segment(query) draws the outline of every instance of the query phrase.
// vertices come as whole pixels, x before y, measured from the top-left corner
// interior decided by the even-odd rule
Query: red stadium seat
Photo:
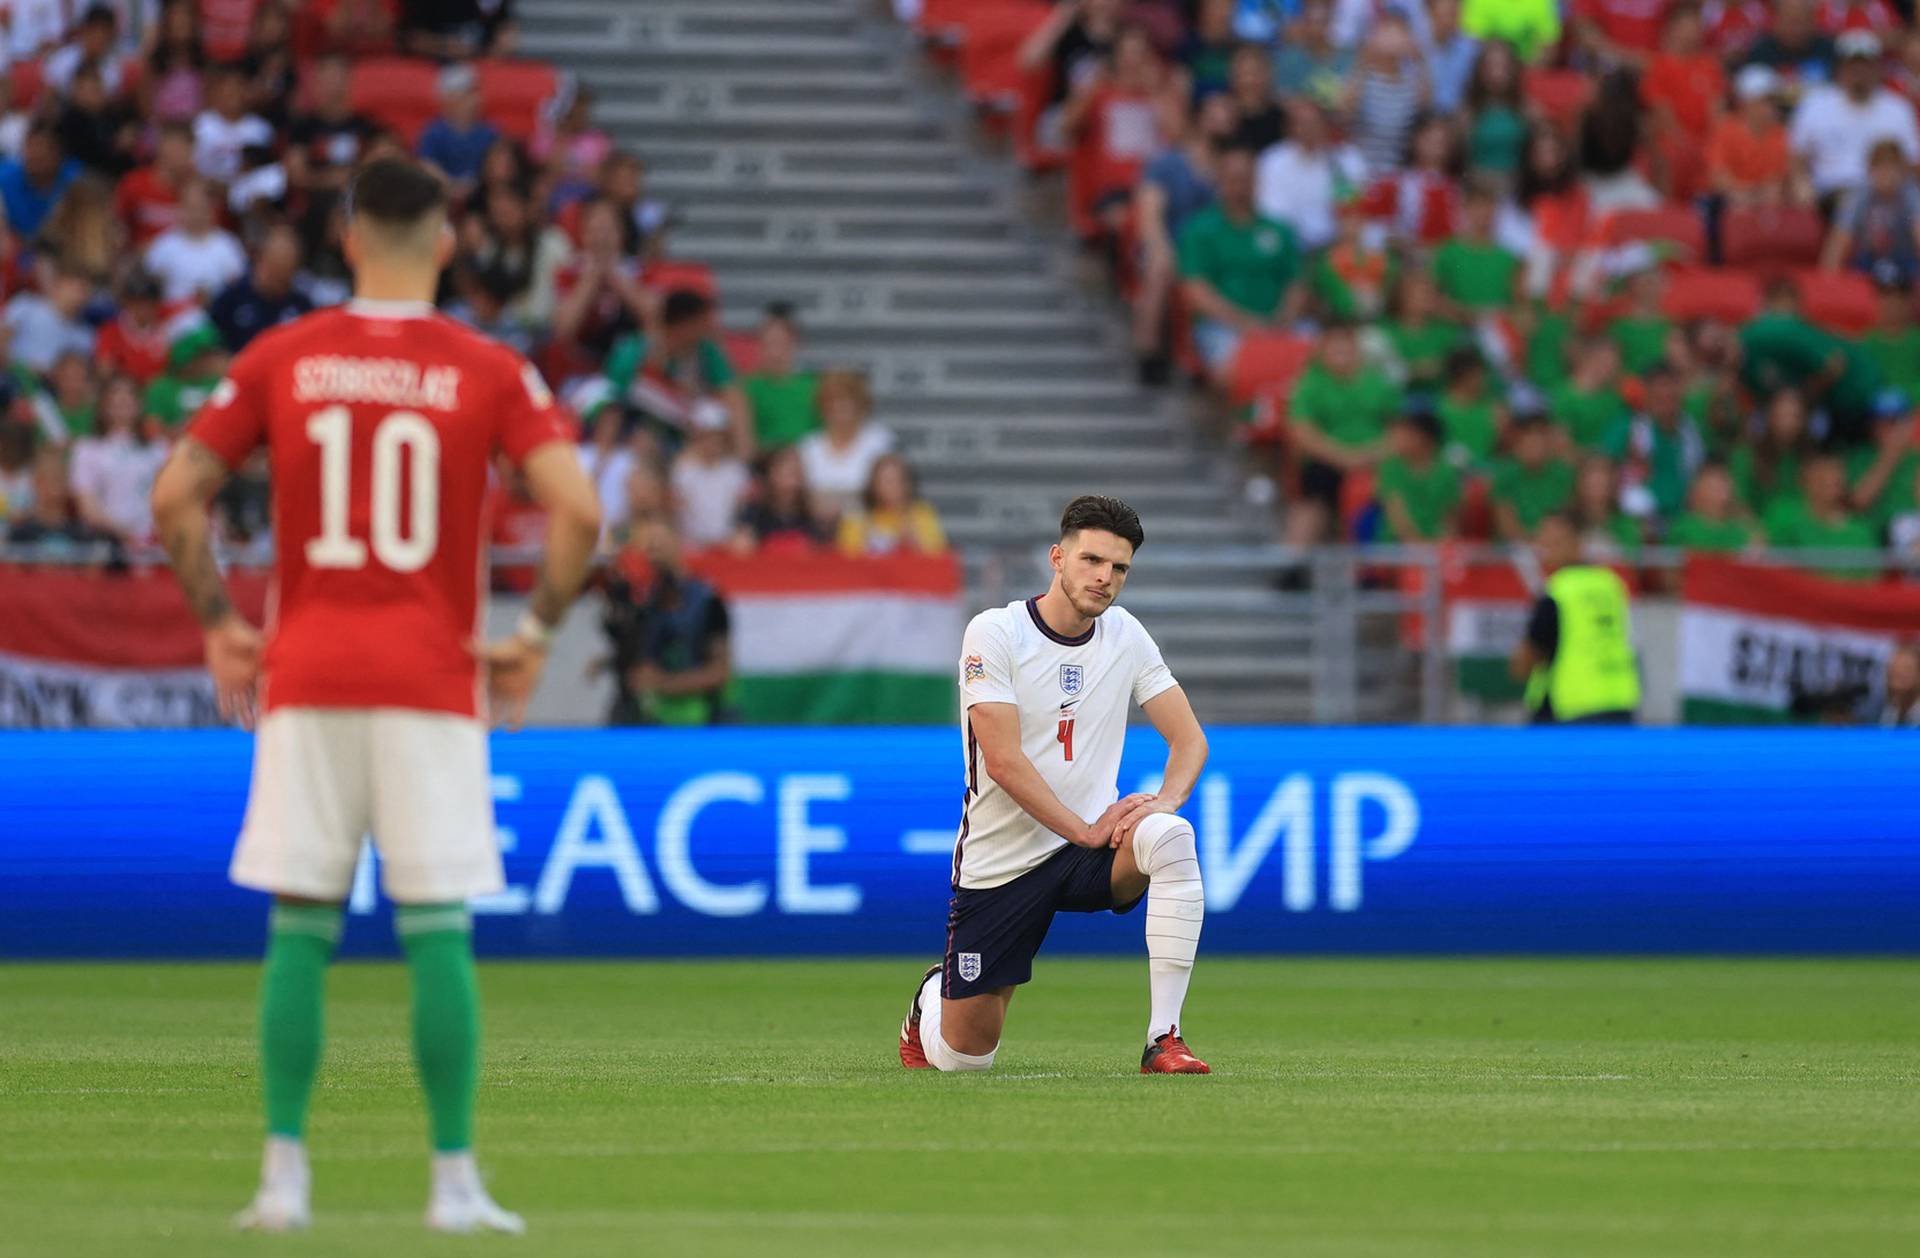
[[[1795,276],[1800,296],[1802,314],[1809,321],[1841,335],[1858,335],[1871,329],[1878,321],[1878,299],[1871,281],[1860,272],[1808,270]]]
[[[1015,155],[1021,166],[1031,172],[1040,173],[1057,169],[1066,161],[1066,154],[1056,147],[1041,143],[1038,134],[1039,122],[1053,90],[1054,74],[1050,64],[1025,73],[1012,127]]]
[[[1555,126],[1565,131],[1571,131],[1578,123],[1593,95],[1594,87],[1592,79],[1579,71],[1536,69],[1527,72],[1524,82],[1525,94],[1528,101],[1539,108]]]
[[[1034,30],[1046,21],[1051,7],[1026,0],[1007,0],[1001,3],[979,3],[969,9],[961,27],[960,72],[968,97],[977,104],[1014,114],[1018,110],[1027,74],[1019,62],[1019,50]]]
[[[541,62],[487,58],[475,62],[484,118],[504,134],[521,141],[529,139],[538,123],[544,108],[559,89],[559,77],[553,67]]]
[[[410,148],[421,132],[439,113],[438,66],[424,58],[382,57],[358,60],[352,68],[350,97],[352,108],[399,134]]]
[[[1663,303],[1663,314],[1677,321],[1712,319],[1734,323],[1744,322],[1757,314],[1764,302],[1760,280],[1750,272],[1728,269],[1696,268],[1677,272],[1671,278]]]
[[[1758,207],[1728,210],[1722,221],[1722,257],[1726,265],[1773,270],[1813,266],[1818,263],[1825,236],[1825,225],[1818,213],[1812,209],[1792,207]]]
[[[1614,246],[1637,241],[1669,244],[1677,249],[1683,262],[1699,262],[1705,258],[1705,234],[1700,215],[1690,205],[1672,204],[1653,209],[1618,211],[1606,217],[1601,227],[1604,244]]]
[[[1247,403],[1264,394],[1286,394],[1311,360],[1314,346],[1310,339],[1277,332],[1255,332],[1244,336],[1227,369],[1227,388],[1230,397],[1237,403]]]

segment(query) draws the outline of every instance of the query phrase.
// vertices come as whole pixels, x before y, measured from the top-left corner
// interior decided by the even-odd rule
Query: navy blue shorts
[[[1032,870],[1001,886],[985,889],[955,888],[951,898],[942,990],[947,999],[959,999],[1031,981],[1033,959],[1043,943],[1056,912],[1129,912],[1139,901],[1114,905],[1111,882],[1115,850],[1087,848],[1068,844]]]

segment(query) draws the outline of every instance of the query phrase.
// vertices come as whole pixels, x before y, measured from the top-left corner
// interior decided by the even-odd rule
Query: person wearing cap
[[[224,374],[228,360],[219,332],[212,324],[196,318],[180,330],[169,349],[166,372],[152,381],[147,388],[144,399],[146,413],[168,430],[176,429],[201,408]]]
[[[1706,155],[1709,185],[1727,206],[1777,205],[1787,199],[1792,185],[1792,163],[1787,131],[1777,101],[1780,90],[1780,77],[1767,66],[1755,64],[1743,67],[1733,82],[1736,108],[1720,116],[1712,132]]]
[[[437,84],[442,113],[421,132],[417,148],[418,156],[445,174],[453,183],[461,196],[477,181],[486,154],[498,139],[498,131],[480,117],[481,106],[477,73],[470,64],[452,64],[442,70]]]
[[[1530,613],[1524,637],[1509,659],[1509,675],[1526,683],[1525,704],[1536,724],[1631,724],[1641,701],[1641,685],[1631,632],[1630,597],[1626,584],[1611,568],[1583,562],[1581,537],[1573,520],[1564,513],[1547,514],[1534,534],[1534,550],[1546,584]]]
[[[1909,164],[1920,159],[1920,130],[1912,103],[1882,84],[1881,41],[1868,30],[1844,32],[1835,43],[1841,59],[1836,82],[1809,89],[1796,109],[1790,127],[1790,147],[1806,169],[1815,194],[1824,199],[1837,199],[1840,194],[1864,186],[1868,178],[1868,159],[1875,145],[1887,139],[1895,142]]]
[[[1454,538],[1462,492],[1459,473],[1441,454],[1444,433],[1439,419],[1429,407],[1415,403],[1396,417],[1387,430],[1389,454],[1379,465],[1376,484],[1384,539],[1404,544]]]

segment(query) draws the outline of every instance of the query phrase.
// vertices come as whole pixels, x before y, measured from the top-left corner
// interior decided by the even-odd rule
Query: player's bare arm
[[[1018,708],[1010,703],[976,703],[969,709],[970,724],[988,776],[1039,824],[1077,846],[1096,848],[1108,845],[1108,832],[1088,823],[1063,804],[1021,748]],[[1109,817],[1101,818],[1109,828],[1113,822]]]
[[[257,630],[234,610],[212,549],[208,505],[229,476],[229,468],[216,454],[194,438],[181,438],[157,477],[152,492],[152,509],[156,531],[167,551],[171,566],[204,633],[206,665],[214,682],[222,715],[251,725],[261,656],[261,637]]]
[[[1123,812],[1115,825],[1109,842],[1120,849],[1131,842],[1134,829],[1143,818],[1157,813],[1176,814],[1189,798],[1207,761],[1209,743],[1181,687],[1175,686],[1149,699],[1141,709],[1170,748],[1159,791],[1121,801]]]
[[[495,717],[510,727],[518,727],[540,678],[552,636],[580,591],[591,563],[601,528],[601,513],[595,490],[570,443],[552,440],[532,450],[522,466],[532,497],[548,514],[543,556],[526,614],[514,636],[487,646],[485,653]]]

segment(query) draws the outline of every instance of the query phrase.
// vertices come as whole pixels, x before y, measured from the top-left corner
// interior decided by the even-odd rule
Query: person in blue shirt
[[[209,305],[208,316],[229,352],[237,353],[261,332],[312,311],[314,303],[298,284],[297,275],[301,260],[301,244],[298,232],[291,225],[279,224],[270,229],[263,239],[250,273],[233,282],[218,294]]]
[[[438,84],[442,114],[424,129],[418,143],[418,155],[444,173],[454,184],[457,195],[463,195],[476,183],[487,152],[498,140],[498,131],[479,117],[481,104],[475,71],[468,65],[450,65],[441,72]]]
[[[1434,111],[1443,114],[1453,114],[1461,108],[1479,50],[1479,41],[1464,32],[1460,27],[1461,0],[1432,0],[1428,8],[1432,36],[1424,48],[1432,94],[1431,104]]]
[[[57,131],[52,125],[42,124],[33,127],[24,139],[21,156],[0,162],[0,204],[4,204],[8,224],[23,240],[32,238],[59,197],[82,170],[79,163],[66,157]]]

